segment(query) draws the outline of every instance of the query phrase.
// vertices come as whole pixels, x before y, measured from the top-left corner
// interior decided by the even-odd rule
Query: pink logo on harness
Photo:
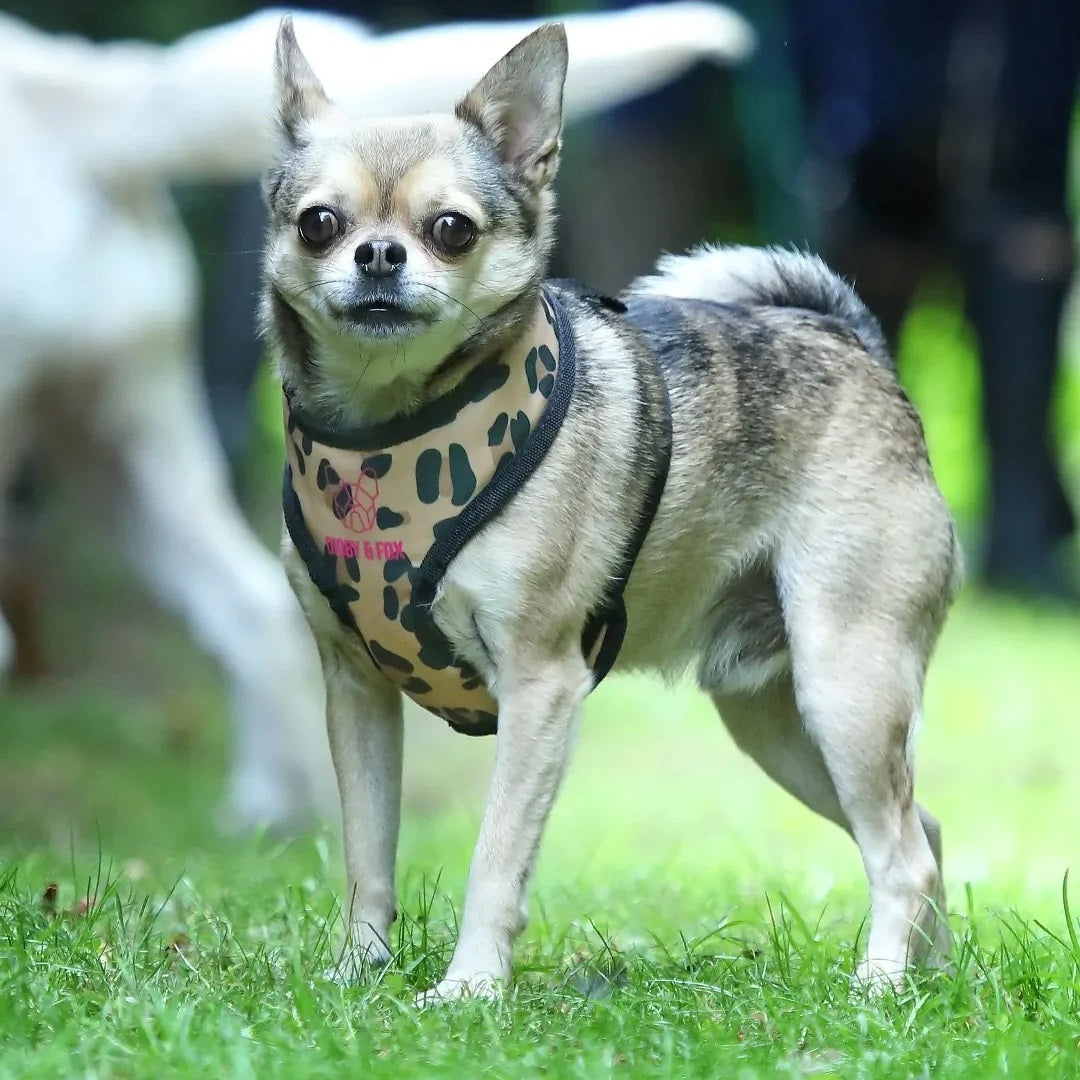
[[[334,514],[348,530],[358,533],[364,533],[372,530],[376,523],[376,508],[375,501],[379,493],[378,478],[373,474],[364,470],[356,483],[343,482],[333,497],[332,507]]]
[[[346,538],[326,536],[324,540],[324,549],[327,554],[345,558],[363,558],[369,561],[387,561],[405,558],[403,542],[393,541],[362,542]]]

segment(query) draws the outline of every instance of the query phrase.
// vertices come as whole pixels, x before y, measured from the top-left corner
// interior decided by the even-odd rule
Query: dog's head
[[[448,357],[491,344],[530,314],[535,294],[545,274],[554,221],[553,181],[559,151],[567,51],[564,27],[549,24],[529,35],[496,64],[462,100],[453,114],[357,122],[335,110],[299,47],[287,16],[277,36],[277,73],[280,97],[280,154],[265,186],[271,217],[265,265],[271,326],[310,378],[323,401],[350,410],[342,395],[363,398],[384,394],[407,410]],[[372,93],[378,95],[378,72],[372,72]]]

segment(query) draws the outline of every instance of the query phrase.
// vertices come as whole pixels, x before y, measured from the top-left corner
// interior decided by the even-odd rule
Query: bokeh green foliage
[[[986,474],[987,452],[981,424],[982,390],[977,350],[973,332],[964,317],[961,291],[954,279],[944,276],[927,283],[912,310],[903,331],[897,357],[901,381],[921,415],[937,480],[963,530],[975,530],[986,509]],[[1062,358],[1049,436],[1056,447],[1071,493],[1080,489],[1080,342],[1068,319],[1062,333]],[[1024,363],[1022,355],[1015,362]]]

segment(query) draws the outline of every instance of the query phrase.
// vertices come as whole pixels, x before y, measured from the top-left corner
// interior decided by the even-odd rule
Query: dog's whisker
[[[337,285],[347,284],[348,279],[338,278],[317,279],[308,283],[299,289],[286,291],[286,295],[292,298],[297,298],[301,297],[315,288]]]
[[[466,304],[449,293],[427,282],[418,282],[425,287],[433,291],[456,304],[469,314],[477,323],[486,328],[488,320],[478,314]]]
[[[474,279],[468,283],[484,289],[493,295],[500,295],[500,290],[495,289],[491,284],[478,279]],[[428,271],[433,275],[441,275],[445,277],[451,276],[453,272],[448,270],[436,270]]]

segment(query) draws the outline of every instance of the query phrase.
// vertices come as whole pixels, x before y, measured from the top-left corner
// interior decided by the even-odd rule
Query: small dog
[[[494,775],[470,874],[459,940],[445,978],[424,1000],[493,993],[510,976],[512,944],[526,923],[526,892],[544,825],[567,766],[582,701],[608,669],[648,669],[674,679],[691,669],[743,750],[803,803],[851,832],[868,874],[873,920],[859,977],[874,985],[900,980],[912,961],[940,956],[948,949],[938,823],[912,800],[912,748],[928,661],[963,571],[952,520],[931,472],[919,418],[899,386],[877,324],[849,287],[811,255],[732,246],[666,258],[619,302],[566,282],[544,282],[551,241],[568,46],[560,24],[538,28],[498,62],[447,116],[354,122],[329,101],[285,19],[278,36],[281,151],[265,185],[271,213],[263,316],[284,380],[288,459],[284,487],[286,569],[315,636],[326,682],[329,730],[341,797],[355,959],[384,962],[395,908],[394,868],[399,819],[403,692],[467,733],[499,732]],[[348,536],[339,508],[345,483],[359,474],[379,479],[371,541]]]

